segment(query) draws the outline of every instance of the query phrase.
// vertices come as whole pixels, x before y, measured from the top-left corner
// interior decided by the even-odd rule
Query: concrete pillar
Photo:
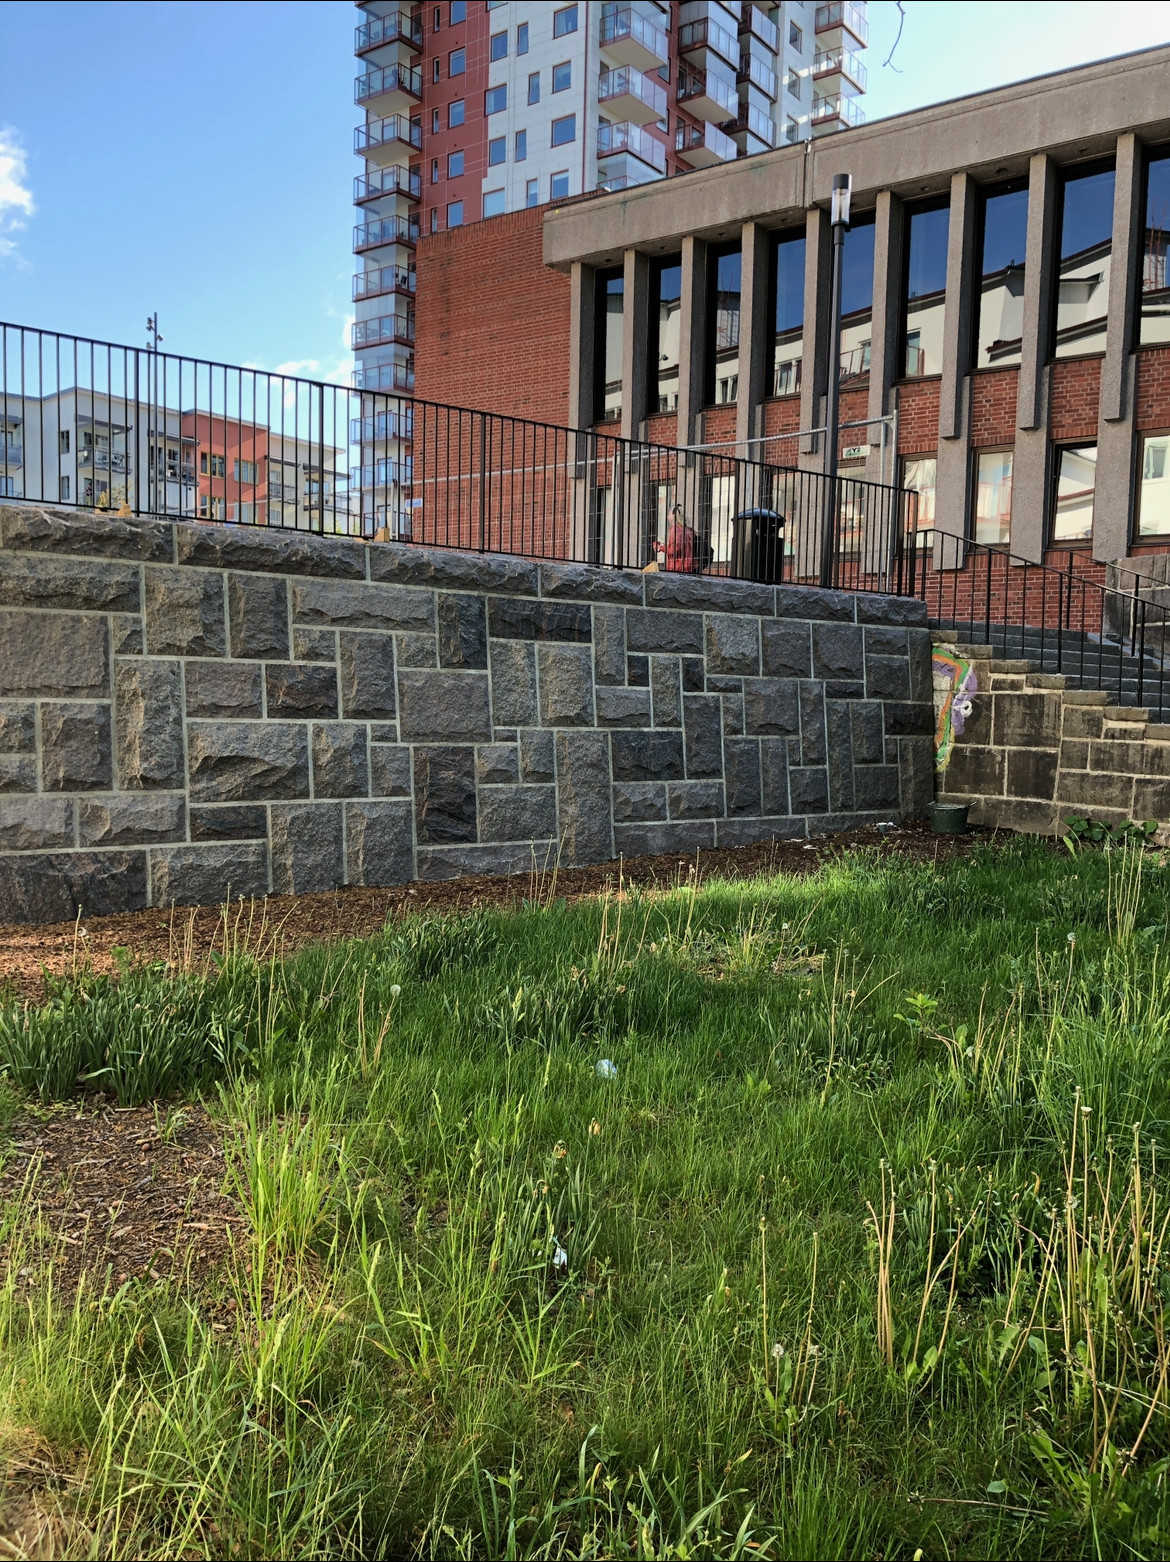
[[[625,438],[637,438],[646,415],[648,362],[648,321],[650,266],[649,258],[632,249],[625,251],[623,273],[623,349],[621,434]]]
[[[954,174],[951,184],[943,358],[939,407],[939,433],[936,456],[936,530],[957,537],[967,536],[970,495],[970,445],[971,335],[978,277],[974,243],[977,224],[976,185],[966,172]]]
[[[704,404],[704,373],[703,350],[706,313],[706,244],[692,235],[683,237],[681,266],[679,399],[677,425],[677,443],[681,447],[695,442],[697,421]]]
[[[1137,454],[1134,434],[1136,370],[1134,327],[1143,218],[1141,210],[1142,151],[1135,135],[1127,132],[1118,137],[1106,345],[1101,376],[1098,431],[1098,452],[1093,533],[1093,557],[1106,562],[1127,556],[1130,542],[1130,518]]]
[[[829,357],[829,329],[831,270],[831,230],[828,212],[814,206],[806,212],[806,267],[805,274],[803,348],[800,427],[807,430],[823,426]],[[820,435],[800,440],[800,465],[807,468],[820,468],[823,445]]]
[[[767,393],[767,376],[771,360],[772,333],[768,316],[770,289],[770,234],[754,221],[745,224],[741,232],[742,252],[740,328],[736,425],[737,455],[752,459],[760,458],[761,448],[747,443],[753,436],[758,422],[757,410]]]
[[[1048,445],[1052,282],[1055,270],[1057,245],[1056,220],[1058,177],[1056,167],[1045,153],[1030,158],[1022,353],[1018,384],[1017,427],[1013,464],[1011,553],[1034,562],[1042,560],[1047,532],[1047,496],[1050,459]]]
[[[595,268],[574,261],[571,272],[569,426],[575,429],[592,427],[594,421],[595,289]]]
[[[902,202],[888,189],[877,194],[875,221],[872,331],[867,417],[877,420],[892,410],[892,387],[902,376],[903,365],[900,360],[901,335],[902,253]],[[870,482],[896,482],[896,456],[887,451],[887,471],[881,471],[881,427],[876,421],[848,443],[869,443],[871,448],[866,463],[865,477]]]

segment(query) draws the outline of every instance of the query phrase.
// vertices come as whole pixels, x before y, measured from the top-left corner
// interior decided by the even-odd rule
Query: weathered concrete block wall
[[[793,835],[923,812],[932,792],[930,637],[918,602],[562,565],[222,526],[125,520],[104,514],[0,505],[0,921],[35,921],[166,904],[490,872],[521,872],[555,858],[572,863]]]
[[[1157,819],[1164,827],[1170,819],[1170,725],[1150,724],[1147,709],[1110,705],[1107,692],[1065,688],[1064,677],[1034,671],[1027,662],[995,660],[991,648],[950,643],[935,646],[936,756],[939,800],[968,803],[971,823],[1045,834],[1062,833],[1068,815],[1087,816],[1108,823]]]

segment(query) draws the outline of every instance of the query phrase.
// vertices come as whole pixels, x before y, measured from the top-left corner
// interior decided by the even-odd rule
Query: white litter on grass
[[[568,1256],[566,1251],[560,1244],[559,1239],[554,1238],[554,1250],[552,1258],[552,1262],[554,1269],[567,1269],[568,1265]]]
[[[604,1079],[616,1079],[618,1071],[616,1065],[611,1059],[602,1059],[597,1064],[595,1070],[597,1077]]]

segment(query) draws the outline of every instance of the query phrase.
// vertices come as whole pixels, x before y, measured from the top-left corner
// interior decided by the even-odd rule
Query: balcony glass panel
[[[811,120],[814,126],[827,124],[838,120],[842,125],[852,128],[859,126],[865,122],[865,115],[856,100],[841,94],[833,94],[825,96],[814,96]]]
[[[601,159],[627,151],[660,173],[664,173],[666,166],[666,149],[664,144],[656,139],[641,126],[627,122],[599,125],[597,135],[597,157]]]
[[[1107,169],[1065,178],[1063,189],[1055,326],[1055,358],[1064,358],[1105,351],[1113,218],[1114,170]]]
[[[422,97],[421,73],[418,68],[395,64],[373,70],[355,80],[355,102],[360,104],[382,97],[399,94],[418,100]]]
[[[355,127],[355,151],[360,155],[365,155],[372,149],[393,143],[401,143],[415,150],[420,150],[422,145],[422,126],[413,125],[407,117],[402,115],[392,115]]]
[[[861,91],[865,91],[867,83],[867,71],[858,54],[842,46],[838,46],[827,50],[818,50],[814,57],[813,68],[813,81],[837,74],[845,75]]]
[[[680,71],[678,90],[678,102],[687,104],[691,111],[711,118],[711,111],[723,112],[725,118],[735,118],[738,112],[739,102],[735,86],[713,70],[706,69],[699,71]]]
[[[422,46],[422,22],[403,11],[396,11],[381,17],[372,17],[369,21],[355,29],[354,52],[359,54],[374,47],[401,41],[419,50]]]
[[[740,57],[740,47],[735,35],[707,16],[685,23],[679,30],[679,53],[686,54],[701,50],[710,49],[721,57],[731,67],[738,68]]]
[[[1170,231],[1170,154],[1164,154],[1148,163],[1144,230],[1142,247],[1140,342],[1143,346],[1170,343],[1170,279],[1167,275],[1167,238]]]
[[[358,299],[396,293],[414,295],[416,286],[416,275],[413,269],[401,266],[387,266],[356,274],[353,280],[353,299]]]
[[[864,46],[868,41],[868,25],[866,17],[860,6],[852,3],[848,0],[832,0],[832,3],[819,6],[815,10],[814,30],[818,33],[844,27]]]
[[[738,74],[738,80],[745,83],[750,82],[774,102],[778,90],[776,73],[757,57],[749,53],[745,53],[741,57]]]
[[[354,251],[398,243],[413,245],[417,242],[419,231],[418,217],[393,216],[374,220],[354,227]]]
[[[355,176],[353,201],[358,204],[385,196],[402,196],[411,200],[419,200],[421,196],[421,179],[419,173],[399,164],[392,164],[371,174]]]
[[[667,96],[665,88],[658,82],[632,67],[624,66],[601,73],[599,81],[598,103],[614,103],[624,98],[628,98],[650,110],[650,118],[663,118],[667,111]]]
[[[652,62],[667,63],[669,51],[666,33],[656,26],[645,16],[637,12],[629,5],[605,4],[603,8],[600,24],[599,41],[602,49],[619,50],[623,44],[634,49],[628,62],[648,69]]]
[[[975,338],[975,368],[991,368],[1020,364],[1021,352],[1028,200],[1027,180],[1022,180],[1011,186],[985,196],[983,210],[983,240]]]
[[[355,322],[352,329],[352,345],[354,349],[383,342],[413,342],[415,334],[415,324],[413,316],[403,313],[396,313],[370,320]]]
[[[903,376],[909,379],[941,374],[942,370],[949,217],[949,206],[935,206],[908,214],[905,236],[907,255],[905,292],[903,300]]]

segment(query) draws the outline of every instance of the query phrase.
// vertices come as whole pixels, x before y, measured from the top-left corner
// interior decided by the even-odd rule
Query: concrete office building
[[[844,264],[840,470],[919,489],[922,516],[948,531],[1036,560],[1053,551],[1099,577],[1106,561],[1163,550],[1170,541],[1170,297],[1165,274],[1170,198],[1170,48],[1160,47],[982,93],[865,126],[848,135],[533,214],[532,235],[516,234],[493,308],[515,322],[509,360],[482,364],[472,344],[484,295],[463,302],[447,284],[443,317],[423,314],[419,345],[419,394],[434,395],[444,373],[458,374],[461,399],[505,411],[517,364],[557,359],[560,369],[523,388],[528,413],[575,426],[603,425],[634,437],[757,454],[777,463],[819,468],[829,357],[829,196],[834,174],[851,173],[854,205]],[[419,258],[422,276],[455,277],[469,236],[444,234]],[[519,300],[543,299],[540,335],[529,333]],[[519,264],[539,224],[543,263]],[[454,342],[461,342],[466,369],[452,366]]]

